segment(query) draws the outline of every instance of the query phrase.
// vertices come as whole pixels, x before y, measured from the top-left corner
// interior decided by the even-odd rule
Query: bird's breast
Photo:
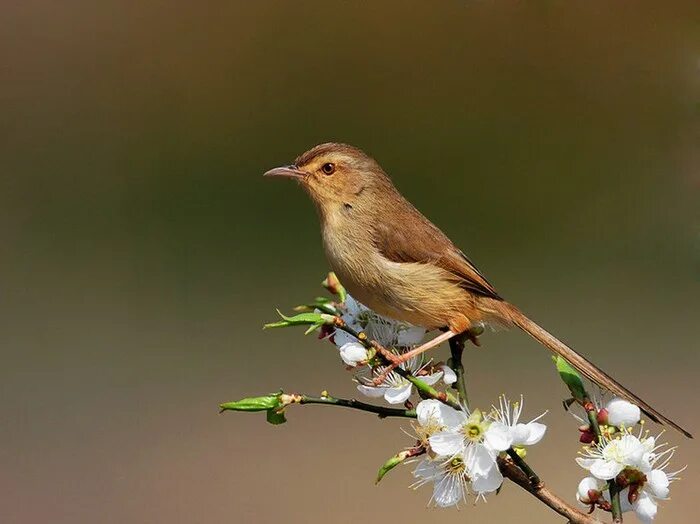
[[[446,271],[432,264],[393,262],[383,257],[374,244],[371,235],[349,228],[323,227],[323,237],[326,254],[331,267],[352,296],[373,310],[385,316],[429,328],[438,328],[454,324],[454,318],[461,318],[470,305],[470,298]]]

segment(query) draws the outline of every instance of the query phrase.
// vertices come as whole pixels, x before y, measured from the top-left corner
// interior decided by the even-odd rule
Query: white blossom
[[[508,427],[504,424],[485,415],[479,410],[471,412],[464,406],[461,411],[454,410],[453,418],[457,423],[433,435],[429,439],[430,448],[438,455],[448,457],[463,456],[469,470],[474,477],[487,477],[492,474],[491,469],[497,469],[496,459],[499,453],[511,447],[512,440]]]
[[[424,328],[384,317],[373,311],[354,299],[352,296],[348,295],[344,303],[344,312],[341,317],[348,327],[358,332],[363,331],[371,339],[388,348],[411,348],[420,344],[425,336],[426,332]],[[355,341],[354,337],[341,329],[336,329],[334,335],[335,344],[339,347],[350,341]]]
[[[583,456],[576,459],[577,463],[598,479],[605,480],[613,479],[628,466],[640,466],[645,453],[645,449],[640,439],[628,433],[619,438],[607,439],[603,436],[603,442],[590,447],[584,448]]]
[[[428,504],[433,504],[438,507],[458,506],[460,502],[466,502],[466,496],[472,491],[478,498],[495,491],[501,486],[503,479],[498,468],[491,469],[486,476],[475,475],[469,470],[467,460],[459,454],[450,458],[426,458],[421,461],[413,472],[414,477],[418,479],[411,487],[416,488],[431,482],[433,483],[433,493]]]
[[[424,445],[428,446],[428,438],[434,434],[455,425],[459,422],[456,411],[438,400],[430,399],[423,400],[416,406],[417,423],[414,427],[418,438]]]
[[[666,443],[657,444],[657,438],[649,436],[633,435],[629,431],[620,436],[610,439],[603,438],[603,444],[587,451],[588,458],[577,458],[579,465],[589,470],[595,478],[589,477],[580,482],[577,497],[580,502],[587,503],[588,489],[602,490],[601,481],[612,479],[626,487],[620,492],[621,511],[634,511],[639,519],[647,523],[651,522],[657,514],[659,501],[668,499],[670,483],[677,479],[680,471],[669,473],[665,472],[675,452],[675,448],[668,448]],[[603,496],[609,503],[609,493],[604,491]]]
[[[524,404],[522,394],[519,402],[511,402],[503,395],[499,397],[499,407],[493,406],[494,418],[503,424],[508,428],[511,439],[511,445],[521,447],[533,445],[539,442],[543,437],[546,431],[546,425],[538,422],[547,412],[546,411],[534,419],[527,423],[523,423],[519,422]]]
[[[413,474],[417,480],[411,487],[415,489],[428,483],[433,482],[433,493],[428,504],[433,504],[438,507],[446,507],[455,506],[462,502],[466,502],[466,497],[469,492],[468,485],[470,480],[465,462],[462,457],[456,456],[447,460],[434,460],[427,458],[420,461]]]
[[[380,384],[375,384],[374,379],[384,374],[385,368],[381,367],[377,367],[369,371],[367,375],[358,375],[355,379],[359,382],[357,389],[366,396],[377,398],[384,397],[385,400],[391,404],[399,404],[403,403],[410,398],[413,388],[413,384],[393,370],[386,374],[386,375]],[[422,381],[429,385],[433,385],[441,379],[443,375],[443,371],[435,371],[429,374],[424,374],[428,363],[423,363],[423,357],[420,355],[398,365],[400,368],[411,373]]]

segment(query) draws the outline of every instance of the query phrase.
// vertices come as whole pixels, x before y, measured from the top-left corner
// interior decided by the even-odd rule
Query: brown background
[[[487,503],[457,511],[425,510],[429,492],[411,493],[409,468],[393,472],[378,488],[371,483],[379,463],[407,443],[402,421],[381,422],[369,415],[316,407],[294,408],[285,427],[271,427],[258,415],[217,414],[218,402],[278,389],[353,395],[353,386],[331,348],[297,332],[261,332],[276,307],[287,308],[315,294],[326,269],[312,207],[297,187],[261,179],[260,174],[318,142],[335,139],[359,145],[377,157],[407,196],[469,253],[505,296],[698,434],[700,247],[699,103],[700,9],[697,2],[444,1],[440,2],[58,2],[2,1],[0,21],[0,519],[4,523],[336,523],[401,521],[559,523],[555,515],[509,484]],[[572,460],[578,448],[574,421],[559,408],[564,393],[544,350],[518,332],[485,335],[483,349],[468,351],[471,397],[483,406],[502,392],[526,395],[529,415],[549,408],[547,440],[530,452],[531,463],[549,484],[571,499],[582,472]],[[700,448],[670,431],[667,439],[681,445],[675,463],[691,465],[660,512],[659,523],[695,520]]]

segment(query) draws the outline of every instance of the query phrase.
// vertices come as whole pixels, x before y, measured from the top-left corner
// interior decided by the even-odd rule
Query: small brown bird
[[[350,293],[366,306],[387,317],[432,329],[446,329],[444,333],[399,358],[388,355],[395,365],[442,342],[482,321],[517,326],[555,353],[561,356],[588,378],[616,395],[636,404],[653,420],[667,423],[689,437],[689,433],[527,317],[517,308],[503,299],[463,252],[457,248],[446,235],[402,196],[376,161],[357,148],[339,143],[324,143],[300,155],[292,165],[271,169],[264,176],[289,177],[297,180],[311,197],[319,214],[325,251],[331,266]]]

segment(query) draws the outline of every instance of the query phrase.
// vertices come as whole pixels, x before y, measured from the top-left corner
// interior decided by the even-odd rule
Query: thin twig
[[[597,519],[584,513],[573,507],[557,495],[552,492],[541,482],[536,486],[532,484],[525,473],[510,460],[499,456],[498,461],[498,465],[502,475],[530,493],[543,503],[556,512],[568,519],[571,524],[603,524]]]
[[[437,400],[457,410],[462,410],[459,404],[455,399],[450,397],[446,392],[439,391],[426,383],[403,368],[398,367],[392,370],[413,384],[417,389],[422,398],[428,398]]]
[[[608,486],[610,494],[611,502],[611,510],[613,518],[613,522],[617,524],[623,522],[622,512],[621,508],[620,493],[621,489],[617,482],[613,479],[608,481]]]
[[[457,335],[449,340],[449,342],[451,353],[451,358],[448,362],[449,367],[453,369],[456,375],[457,379],[455,383],[451,386],[459,393],[460,400],[469,408],[469,402],[466,388],[464,367],[462,363],[462,355],[465,347],[466,337],[463,335]]]
[[[362,402],[355,399],[348,399],[338,398],[328,395],[316,397],[300,394],[282,394],[281,399],[283,405],[286,406],[292,404],[310,404],[331,405],[344,407],[376,414],[381,418],[393,417],[416,418],[416,411],[413,409],[408,409],[392,408],[374,405]]]
[[[526,475],[529,481],[533,487],[537,487],[542,483],[539,477],[523,458],[518,455],[517,451],[512,448],[512,447],[505,451],[511,459]]]
[[[589,398],[585,398],[583,404],[584,409],[585,409],[590,426],[593,431],[597,443],[601,443],[602,436],[599,424],[597,418],[597,412],[594,404]]]

